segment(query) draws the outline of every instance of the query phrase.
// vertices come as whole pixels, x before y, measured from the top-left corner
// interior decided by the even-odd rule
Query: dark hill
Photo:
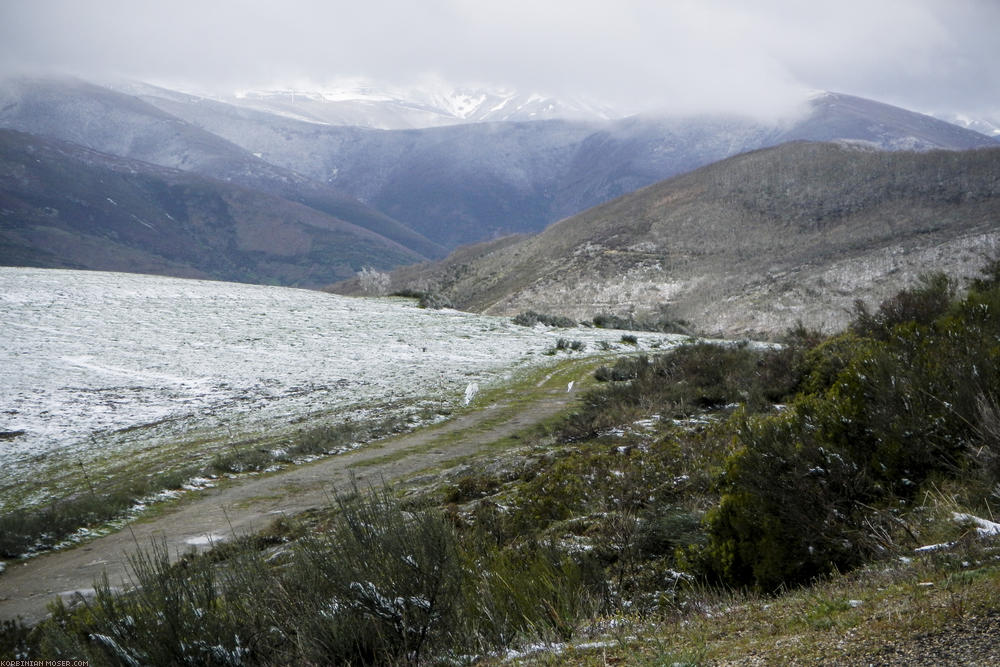
[[[308,207],[270,195],[181,171],[108,155],[66,142],[60,142],[9,130],[0,130],[0,264],[10,265],[108,270],[291,285],[314,286],[349,277],[364,265],[389,266],[418,261],[419,255],[373,232]]]

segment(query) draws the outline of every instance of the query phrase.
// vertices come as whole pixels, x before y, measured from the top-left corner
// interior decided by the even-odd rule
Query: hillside
[[[443,248],[396,221],[327,184],[316,182],[291,169],[272,164],[225,139],[159,109],[135,97],[75,79],[15,79],[0,80],[0,127],[70,142],[104,153],[189,172],[296,202],[372,231],[405,246],[421,257],[434,258],[444,255]]]
[[[1000,234],[1000,148],[971,151],[885,152],[852,145],[794,143],[744,154],[649,187],[550,226],[541,234],[486,250],[465,249],[440,263],[400,269],[393,274],[393,286],[438,290],[460,308],[509,315],[529,309],[586,319],[600,312],[631,314],[667,309],[670,317],[688,320],[697,331],[730,333],[779,332],[799,321],[831,331],[844,325],[855,298],[878,301],[927,270],[942,269],[966,275],[997,245]]]
[[[49,140],[19,132],[0,130],[0,265],[90,269],[311,286],[349,277],[364,265],[391,266],[420,260],[420,255],[376,233],[314,209],[267,194],[185,172],[107,155],[70,143]]]
[[[199,477],[123,475],[174,499],[115,535],[96,525],[85,546],[12,562],[0,579],[9,593],[0,604],[0,617],[22,614],[33,629],[14,621],[0,625],[0,658],[88,660],[93,664],[275,664],[792,665],[994,665],[1000,657],[996,640],[1000,606],[1000,525],[994,520],[1000,469],[1000,410],[991,393],[1000,380],[1000,261],[992,260],[960,298],[946,275],[930,276],[856,318],[848,330],[830,338],[799,329],[780,346],[697,341],[638,331],[642,341],[595,328],[560,330],[599,343],[598,360],[567,352],[529,373],[504,374],[502,358],[524,354],[508,337],[544,339],[560,332],[376,301],[329,300],[354,314],[338,318],[317,292],[269,296],[297,321],[307,300],[336,328],[371,307],[459,326],[469,334],[442,343],[423,363],[432,376],[451,365],[454,345],[499,368],[505,379],[447,423],[358,447],[357,423],[325,426],[270,440],[230,441],[201,474],[188,456],[169,458]],[[82,463],[67,468],[82,493],[0,516],[0,553],[19,554],[57,520],[80,516],[95,496]],[[116,297],[143,298],[142,281],[182,296],[174,280],[116,276],[134,288],[113,290]],[[410,372],[383,358],[380,370],[402,379]],[[296,456],[316,451],[333,455],[292,467]],[[280,289],[225,290],[237,300]],[[59,289],[58,302],[77,308],[80,300]],[[42,601],[64,590],[44,620]],[[317,370],[293,350],[306,374]],[[42,319],[57,317],[32,305]],[[427,383],[405,382],[420,393]]]

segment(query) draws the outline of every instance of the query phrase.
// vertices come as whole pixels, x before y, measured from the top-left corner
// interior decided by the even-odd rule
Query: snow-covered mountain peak
[[[945,113],[941,114],[932,114],[936,117],[956,125],[981,133],[994,139],[1000,141],[1000,113],[995,113],[988,116],[980,116],[963,113]]]
[[[622,117],[628,114],[608,105],[581,99],[551,96],[535,92],[524,93],[507,87],[488,85],[456,85],[437,77],[428,76],[406,86],[382,83],[359,77],[337,79],[321,85],[314,84],[243,90],[218,98],[233,104],[330,125],[358,125],[381,129],[407,129],[477,122],[542,120],[546,119],[605,120]]]

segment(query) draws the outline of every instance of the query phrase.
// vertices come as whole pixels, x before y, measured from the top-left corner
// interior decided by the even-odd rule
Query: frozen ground
[[[587,353],[598,352],[598,341],[618,341],[622,332],[588,329],[527,329],[505,319],[450,311],[426,311],[402,300],[349,298],[304,290],[125,274],[0,267],[0,430],[6,434],[0,441],[0,490],[56,467],[98,459],[120,459],[167,444],[188,443],[192,450],[210,441],[299,428],[310,421],[365,418],[390,409],[460,405],[472,382],[485,389],[523,368],[553,361],[545,353],[560,337],[587,342]],[[675,336],[640,333],[642,343],[675,342]]]

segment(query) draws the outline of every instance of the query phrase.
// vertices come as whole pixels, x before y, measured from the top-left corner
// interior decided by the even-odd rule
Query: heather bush
[[[927,326],[944,314],[951,304],[955,294],[955,286],[948,276],[941,273],[920,276],[918,287],[903,290],[882,302],[875,313],[871,313],[862,301],[856,301],[854,319],[851,329],[859,335],[880,340],[887,340],[895,326],[905,323]]]
[[[570,440],[592,437],[604,430],[652,414],[681,417],[742,402],[755,412],[791,397],[798,387],[802,374],[801,351],[790,347],[767,350],[756,350],[743,346],[723,346],[697,342],[653,357],[642,355],[620,359],[613,367],[601,367],[595,373],[596,378],[605,382],[612,381],[589,392],[582,397],[581,408],[562,426],[563,437]]]

